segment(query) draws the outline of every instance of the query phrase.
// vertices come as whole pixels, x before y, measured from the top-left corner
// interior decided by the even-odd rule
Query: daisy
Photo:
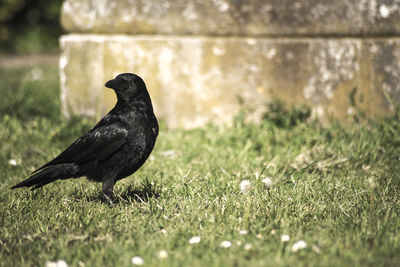
[[[190,237],[189,244],[196,244],[200,242],[201,240],[200,236],[193,236],[191,239]]]
[[[293,244],[292,249],[293,252],[296,252],[307,247],[307,245],[305,241],[301,240],[297,241],[297,242]]]
[[[248,180],[245,180],[241,181],[241,182],[239,186],[240,187],[240,191],[244,194],[248,193],[251,190],[252,186],[251,182]]]
[[[158,258],[163,259],[167,258],[168,256],[168,254],[166,250],[160,250],[158,253]]]
[[[225,241],[221,242],[220,246],[224,248],[228,248],[231,247],[232,243],[229,241]]]
[[[282,235],[281,238],[281,242],[283,242],[284,243],[289,241],[290,240],[290,236],[288,235]]]
[[[135,265],[143,265],[144,263],[143,257],[142,259],[140,256],[134,256],[131,260],[132,264]]]

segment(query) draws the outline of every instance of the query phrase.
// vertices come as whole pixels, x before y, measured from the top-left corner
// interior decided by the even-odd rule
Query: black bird
[[[104,86],[115,90],[117,97],[117,102],[115,107],[88,132],[79,138],[64,151],[55,158],[33,172],[28,179],[12,187],[12,189],[23,187],[29,187],[33,190],[59,179],[75,178],[85,176],[90,180],[102,182],[102,190],[105,197],[112,205],[113,201],[113,185],[119,180],[132,174],[143,165],[153,149],[158,133],[158,123],[153,111],[152,103],[144,81],[139,76],[129,73],[119,74],[115,79],[107,82]]]

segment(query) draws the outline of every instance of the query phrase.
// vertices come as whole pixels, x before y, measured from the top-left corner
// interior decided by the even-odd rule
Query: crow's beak
[[[117,79],[115,79],[109,80],[109,81],[105,83],[105,87],[117,90],[121,87],[122,83],[122,81],[123,80],[115,78]]]

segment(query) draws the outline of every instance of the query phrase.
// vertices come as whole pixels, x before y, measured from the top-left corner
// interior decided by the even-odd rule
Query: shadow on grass
[[[141,183],[140,187],[136,187],[132,185],[128,185],[121,193],[116,195],[115,198],[115,203],[126,202],[130,202],[134,201],[143,203],[147,202],[150,198],[159,198],[160,196],[161,191],[160,187],[153,182],[150,182],[147,178]]]
[[[136,202],[145,203],[151,198],[156,198],[160,197],[161,190],[159,185],[157,185],[153,182],[150,182],[147,178],[140,184],[142,185],[137,186],[130,184],[127,186],[123,187],[121,191],[116,191],[114,188],[114,204],[131,203],[134,201]],[[83,190],[78,190],[74,197],[76,200],[86,202],[97,202],[108,203],[103,194],[101,190],[95,192],[91,191],[90,192]]]

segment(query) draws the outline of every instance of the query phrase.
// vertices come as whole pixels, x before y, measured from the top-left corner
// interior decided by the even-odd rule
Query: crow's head
[[[137,75],[130,73],[122,73],[124,74],[120,74],[113,79],[105,83],[105,87],[109,88],[114,89],[118,97],[122,97],[125,99],[133,99],[138,96],[144,93],[148,94],[144,81]]]

